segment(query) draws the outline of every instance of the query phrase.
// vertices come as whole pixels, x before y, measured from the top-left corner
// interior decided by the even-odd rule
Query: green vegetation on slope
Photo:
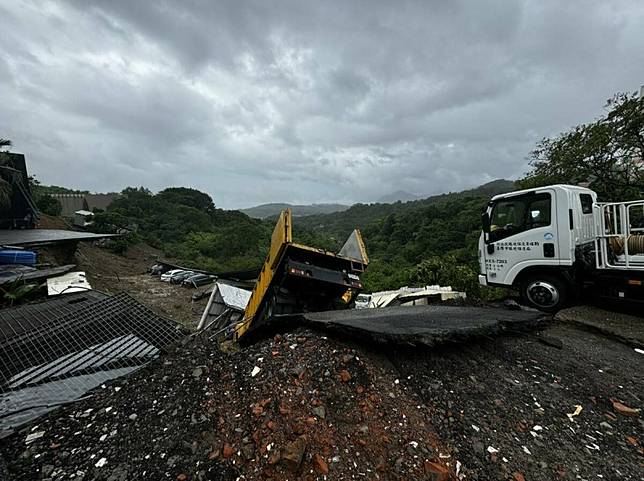
[[[644,196],[644,97],[639,98],[637,94],[617,94],[606,103],[607,113],[596,121],[578,126],[557,136],[541,140],[531,154],[531,164],[532,169],[520,183],[524,188],[528,188],[559,183],[577,184],[581,182],[588,183],[590,188],[597,192],[601,201],[621,201],[639,199]]]
[[[121,197],[113,202],[105,213],[96,214],[94,230],[110,232],[121,229],[133,231],[132,240],[141,239],[163,250],[167,255],[177,258],[186,266],[214,271],[220,271],[255,268],[262,263],[268,247],[272,225],[253,219],[238,211],[227,211],[216,208],[210,196],[194,189],[180,187],[166,189],[155,195],[145,188],[126,188]]]
[[[405,213],[422,212],[428,207],[446,201],[456,201],[473,197],[486,198],[488,201],[491,196],[516,189],[515,182],[507,180],[496,180],[476,188],[456,193],[442,194],[419,200],[407,202],[398,202],[390,204],[375,203],[371,204],[355,204],[345,211],[328,215],[316,215],[303,217],[297,221],[301,226],[314,232],[323,232],[339,247],[355,227],[364,230],[368,227],[383,221],[389,215],[401,215]]]
[[[364,277],[368,290],[392,289],[405,285],[429,283],[451,284],[458,289],[467,289],[471,295],[479,295],[478,286],[471,283],[476,277],[476,249],[481,209],[493,194],[511,189],[514,185],[508,181],[498,181],[476,189],[460,193],[443,195],[408,203],[357,205],[345,211],[327,215],[298,218],[294,223],[294,237],[298,242],[336,252],[355,227],[361,227],[372,262]],[[261,265],[267,252],[274,221],[253,219],[241,212],[217,209],[210,196],[197,190],[185,188],[168,188],[155,195],[143,188],[129,188],[104,212],[96,215],[94,228],[99,231],[129,230],[131,242],[142,239],[188,266],[214,271],[221,271],[256,268]],[[437,273],[435,266],[464,266],[459,270],[441,268]],[[117,248],[124,248],[123,243],[116,243]]]

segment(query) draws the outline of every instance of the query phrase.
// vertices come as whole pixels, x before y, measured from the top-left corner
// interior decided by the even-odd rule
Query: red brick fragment
[[[424,465],[426,474],[430,481],[449,481],[449,472],[447,468],[437,463],[430,461],[425,461]]]
[[[326,475],[329,471],[328,465],[324,459],[320,454],[315,454],[314,459],[314,465],[316,470],[322,474]]]
[[[620,414],[628,416],[636,417],[640,414],[640,409],[631,408],[614,399],[611,399],[614,410]]]
[[[228,443],[225,443],[223,447],[223,457],[227,459],[233,456],[235,452],[234,448]]]

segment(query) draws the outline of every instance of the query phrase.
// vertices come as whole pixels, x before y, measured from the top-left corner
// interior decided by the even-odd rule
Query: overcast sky
[[[369,201],[399,189],[420,195],[460,190],[498,178],[516,178],[527,170],[526,157],[537,140],[601,115],[605,100],[617,91],[635,91],[644,81],[644,2],[640,0],[427,1],[278,1],[116,0],[39,1],[0,0],[0,136],[14,140],[14,151],[26,153],[29,171],[44,183],[101,191],[119,191],[129,185],[142,185],[155,190],[174,185],[191,186],[210,193],[219,207],[234,208],[274,201],[300,203]]]

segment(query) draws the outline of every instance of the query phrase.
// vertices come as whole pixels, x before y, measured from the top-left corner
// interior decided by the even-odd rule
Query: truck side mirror
[[[482,228],[485,233],[489,233],[490,231],[490,218],[488,213],[484,212],[481,217],[482,224]]]

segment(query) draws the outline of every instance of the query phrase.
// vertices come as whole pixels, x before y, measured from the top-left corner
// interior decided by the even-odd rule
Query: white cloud
[[[209,192],[219,206],[236,207],[271,201],[310,202],[367,201],[397,190],[429,194],[471,187],[495,178],[520,176],[527,167],[526,157],[537,140],[598,116],[605,99],[618,91],[634,91],[643,81],[644,5],[637,1],[581,2],[432,1],[372,2],[253,1],[191,2],[75,1],[7,2],[0,7],[0,136],[13,139],[16,149],[27,154],[30,171],[44,182],[105,192],[141,184],[157,190],[170,185],[188,185]]]

